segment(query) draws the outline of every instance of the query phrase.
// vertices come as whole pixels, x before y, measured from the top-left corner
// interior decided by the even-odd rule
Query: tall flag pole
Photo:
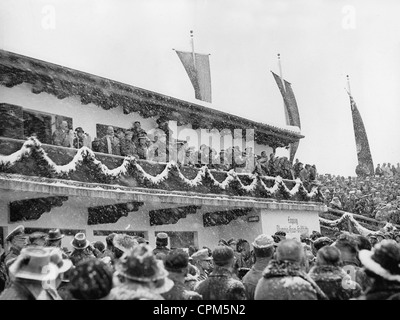
[[[199,100],[205,101],[210,103],[212,102],[211,95],[211,79],[209,58],[209,54],[200,54],[195,52],[194,45],[193,30],[190,30],[191,44],[191,52],[175,50],[183,65],[188,75],[194,89],[195,93],[195,98]]]
[[[194,39],[193,30],[190,30],[191,44],[192,50],[193,62],[195,71],[197,72],[196,63],[196,59],[194,47]]]
[[[351,91],[350,82],[349,75],[345,76],[347,77],[347,82],[348,92],[351,96]]]
[[[365,127],[359,111],[351,93],[350,82],[349,76],[347,74],[347,92],[349,96],[350,100],[350,104],[352,113],[353,126],[355,138],[357,155],[358,163],[359,165],[364,166],[368,168],[371,174],[375,173],[374,172],[374,166]]]

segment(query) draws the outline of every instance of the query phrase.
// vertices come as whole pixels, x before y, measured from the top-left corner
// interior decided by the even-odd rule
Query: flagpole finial
[[[193,30],[190,30],[190,36],[193,37]]]

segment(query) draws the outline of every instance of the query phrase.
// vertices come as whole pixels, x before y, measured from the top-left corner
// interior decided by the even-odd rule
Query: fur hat
[[[98,300],[107,297],[113,286],[113,273],[109,266],[100,260],[94,259],[88,259],[90,260],[85,260],[79,263],[71,273],[70,278],[70,291],[73,297],[78,300]]]
[[[341,253],[339,249],[333,246],[327,245],[320,248],[317,253],[317,263],[320,265],[338,265],[341,261]]]
[[[139,244],[137,240],[133,237],[126,234],[116,234],[113,239],[113,243],[114,247],[120,250],[125,253],[132,249],[137,245]]]
[[[328,237],[319,237],[321,238],[317,238],[313,243],[314,247],[317,251],[322,248],[322,247],[331,245],[333,242],[333,240]]]
[[[167,277],[168,272],[164,267],[163,260],[157,260],[152,251],[151,247],[145,244],[141,244],[136,246],[130,251],[126,253],[121,257],[116,266],[116,273],[129,281],[144,284],[154,283],[157,286],[153,289],[155,293],[160,293],[168,291],[172,288],[174,282]]]
[[[294,239],[288,239],[281,241],[278,245],[276,251],[276,260],[280,261],[301,262],[304,257],[305,254],[302,243]]]
[[[364,267],[364,268],[381,277],[387,280],[400,282],[400,245],[393,240],[386,240],[386,239],[375,245],[371,251],[367,250],[361,250],[359,253],[359,258]]]
[[[223,265],[234,259],[234,253],[233,249],[229,246],[219,246],[215,248],[212,254],[212,258],[213,258],[215,264],[219,266]]]
[[[189,255],[182,249],[176,249],[169,252],[164,262],[164,265],[167,271],[174,272],[179,272],[188,267],[189,259]]]
[[[274,240],[272,237],[272,236],[266,234],[262,234],[258,236],[257,236],[253,243],[252,244],[254,248],[260,248],[258,249],[270,247],[274,245]]]
[[[167,234],[163,232],[159,232],[156,236],[156,244],[162,246],[167,246],[168,244],[168,236]]]
[[[40,246],[44,246],[44,245],[46,241],[46,234],[42,232],[34,232],[28,236],[28,245]]]

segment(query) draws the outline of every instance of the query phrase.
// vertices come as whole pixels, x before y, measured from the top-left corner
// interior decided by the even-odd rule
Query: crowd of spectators
[[[359,175],[355,177],[350,177],[336,176],[327,174],[318,176],[317,180],[322,184],[321,190],[325,197],[326,204],[332,208],[349,212],[354,213],[379,220],[390,222],[396,224],[400,224],[400,165],[383,164],[382,167],[378,163],[374,175]]]
[[[122,156],[133,156],[142,159],[159,162],[167,162],[169,153],[181,165],[200,168],[205,165],[211,169],[222,171],[234,170],[239,173],[257,173],[261,175],[274,177],[280,176],[284,179],[299,179],[305,184],[314,181],[317,175],[316,165],[302,164],[297,158],[293,165],[286,156],[278,157],[272,151],[268,156],[266,151],[262,151],[260,155],[256,155],[252,147],[246,147],[243,152],[239,146],[234,146],[218,151],[203,143],[197,151],[194,147],[189,147],[188,142],[175,140],[173,144],[174,148],[170,149],[167,143],[167,134],[162,130],[157,130],[156,134],[146,132],[139,121],[135,121],[131,128],[125,130],[120,128],[115,130],[113,126],[108,126],[106,133],[101,139],[96,138],[92,141],[90,136],[80,127],[72,131],[65,120],[53,134],[53,144],[66,147],[80,148],[84,146],[91,148],[93,151]]]
[[[151,247],[145,238],[118,233],[108,235],[105,243],[98,241],[91,243],[82,232],[77,233],[71,242],[72,251],[62,246],[63,236],[59,229],[50,230],[48,234],[37,232],[25,235],[25,228],[21,224],[6,237],[7,249],[2,252],[0,262],[0,300],[358,300],[400,300],[400,234],[396,233],[394,238],[367,237],[343,231],[330,238],[313,231],[311,235],[301,234],[300,241],[287,237],[285,232],[279,231],[272,235],[260,234],[250,242],[245,239],[220,239],[213,249],[206,247],[170,248],[168,234],[160,231],[156,237],[156,248]]]

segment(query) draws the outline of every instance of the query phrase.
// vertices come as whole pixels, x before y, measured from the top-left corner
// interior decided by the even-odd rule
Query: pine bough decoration
[[[113,180],[123,175],[135,174],[154,185],[158,185],[163,181],[167,180],[173,170],[176,172],[180,180],[186,185],[193,188],[201,186],[206,178],[210,179],[215,186],[222,190],[226,190],[234,182],[238,182],[239,188],[247,193],[251,193],[255,191],[257,187],[266,192],[268,196],[281,195],[286,199],[289,199],[299,195],[305,200],[317,200],[321,194],[318,186],[314,186],[310,192],[307,191],[300,179],[297,179],[295,185],[291,190],[287,187],[280,176],[276,177],[262,176],[255,174],[237,173],[233,170],[228,171],[224,180],[220,182],[214,177],[211,170],[206,166],[199,168],[197,174],[193,179],[189,179],[184,176],[180,170],[180,166],[173,161],[167,163],[163,171],[159,174],[155,176],[148,174],[136,160],[136,158],[132,156],[125,157],[122,164],[118,167],[114,169],[110,169],[100,161],[96,157],[95,153],[90,149],[86,147],[79,148],[70,163],[63,165],[58,165],[51,159],[50,159],[38,140],[31,136],[23,145],[21,149],[8,156],[0,156],[0,172],[3,172],[12,167],[15,163],[33,155],[38,160],[44,163],[48,167],[52,177],[64,179],[78,168],[84,162],[88,162],[95,167],[97,172],[102,175],[102,178],[107,178]],[[245,177],[251,180],[251,184],[245,185],[241,180],[240,176]],[[264,181],[274,181],[274,185],[268,188]]]

